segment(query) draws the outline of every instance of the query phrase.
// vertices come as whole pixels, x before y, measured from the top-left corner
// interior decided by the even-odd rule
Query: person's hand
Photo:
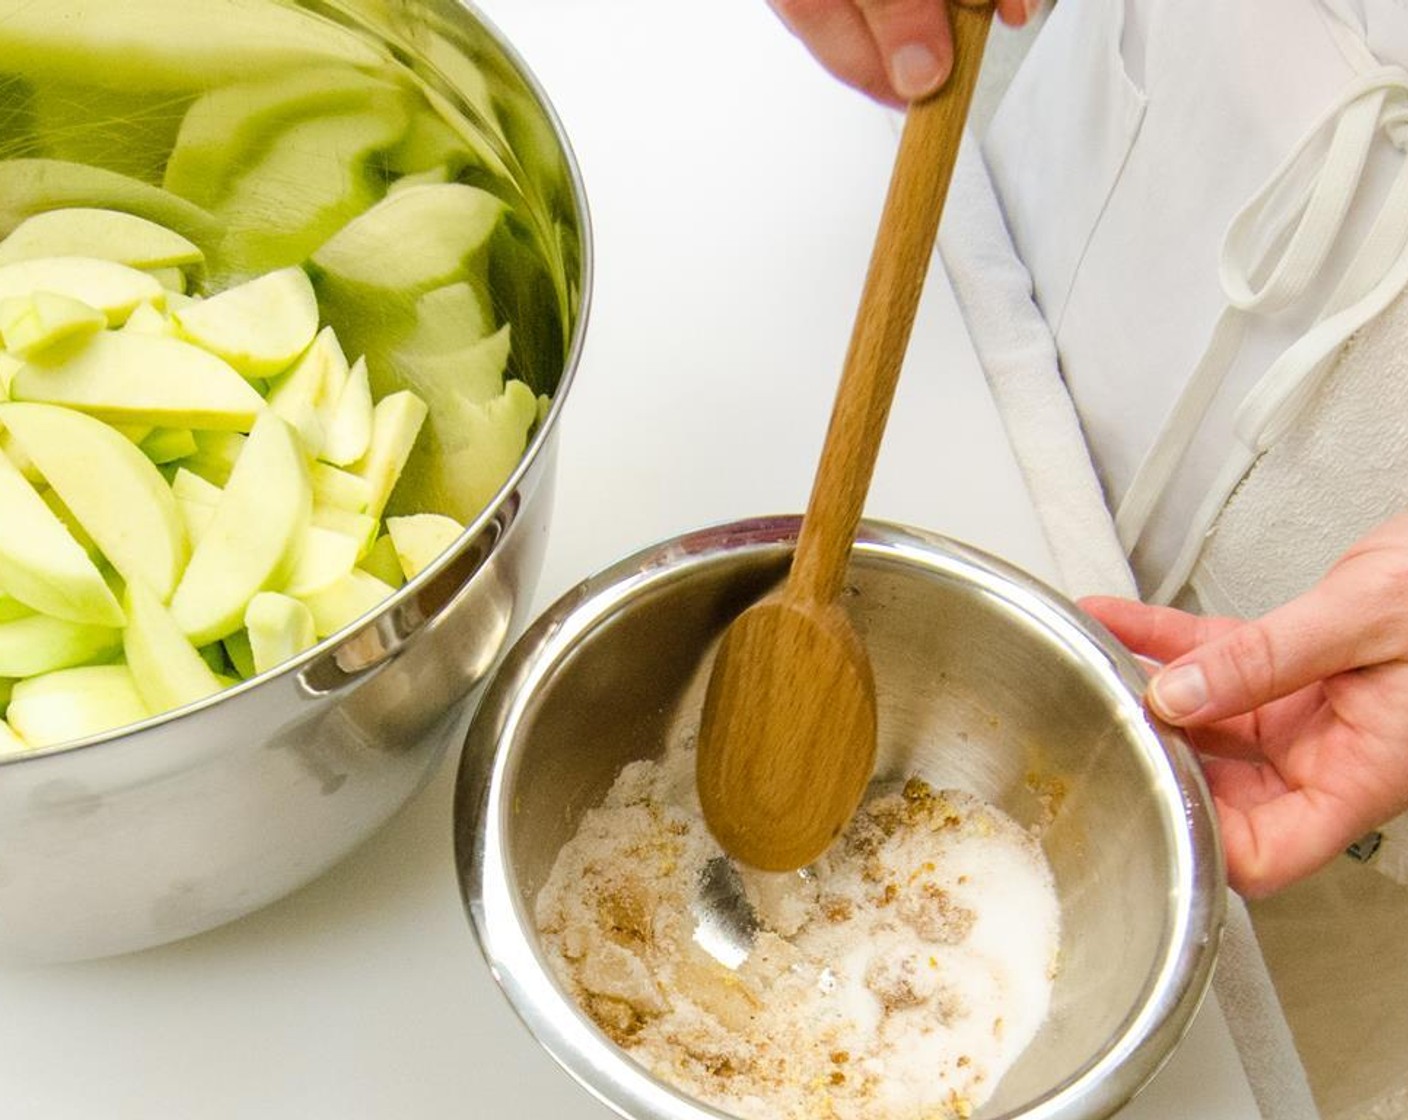
[[[925,96],[940,87],[950,72],[952,56],[946,0],[768,0],[773,10],[832,74],[880,102],[899,105]],[[998,17],[1015,28],[1024,24],[1040,6],[1042,0],[996,0]],[[959,0],[972,6],[992,0]]]
[[[1408,808],[1408,516],[1398,516],[1360,541],[1307,593],[1253,621],[1206,618],[1114,598],[1088,598],[1080,603],[1135,653],[1167,663],[1152,679],[1146,699],[1155,715],[1186,730],[1199,753],[1217,807],[1232,886],[1245,896],[1264,896],[1312,873],[1369,831]]]

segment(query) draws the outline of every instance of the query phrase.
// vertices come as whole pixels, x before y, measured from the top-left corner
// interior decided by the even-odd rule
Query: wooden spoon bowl
[[[858,526],[929,263],[991,21],[992,8],[950,5],[955,60],[952,75],[939,93],[909,109],[825,442],[789,577],[782,588],[745,611],[731,624],[720,646],[707,690],[698,742],[697,780],[705,819],[727,854],[759,868],[782,871],[800,868],[822,854],[851,818],[871,778],[876,748],[875,688],[866,651],[839,602],[848,557]]]

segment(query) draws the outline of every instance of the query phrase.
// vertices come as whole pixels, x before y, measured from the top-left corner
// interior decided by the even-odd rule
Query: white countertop
[[[888,175],[894,137],[892,118],[828,80],[757,0],[495,0],[485,6],[542,79],[579,151],[598,238],[595,303],[584,361],[561,431],[558,509],[538,601],[541,607],[580,578],[640,546],[705,523],[803,508]],[[437,1120],[442,1117],[595,1120],[612,1115],[560,1072],[528,1036],[494,986],[461,906],[450,849],[453,754],[424,792],[357,853],[302,892],[237,923],[176,945],[111,960],[0,973],[0,1115],[9,1120],[225,1120]],[[944,532],[990,550],[1048,579],[1054,572],[942,271],[931,278],[867,513]],[[1210,997],[1181,1049],[1121,1120],[1256,1120],[1257,1112],[1219,1009]]]

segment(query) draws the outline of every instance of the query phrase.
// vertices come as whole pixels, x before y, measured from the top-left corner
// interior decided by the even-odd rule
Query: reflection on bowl
[[[895,526],[865,524],[853,555],[845,603],[874,661],[880,716],[879,779],[919,776],[935,787],[965,789],[1040,832],[1061,907],[1061,960],[1047,1020],[977,1116],[1091,1120],[1108,1115],[1131,1098],[1171,1054],[1207,989],[1223,919],[1225,884],[1210,798],[1187,743],[1149,720],[1141,706],[1142,672],[1115,641],[1052,591],[1007,565],[946,539]],[[576,588],[540,617],[510,652],[473,717],[455,801],[457,855],[465,901],[495,975],[518,1012],[548,1052],[594,1094],[634,1120],[701,1120],[722,1115],[657,1081],[598,1030],[555,980],[533,922],[534,901],[560,849],[628,761],[654,757],[697,720],[714,646],[729,620],[784,575],[798,526],[791,518],[738,523],[677,538],[629,559]]]

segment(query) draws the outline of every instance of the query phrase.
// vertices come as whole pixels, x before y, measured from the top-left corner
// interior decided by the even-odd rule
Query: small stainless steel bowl
[[[475,692],[519,631],[539,573],[550,519],[558,422],[566,401],[586,325],[591,273],[589,220],[579,172],[565,135],[543,91],[506,40],[473,9],[455,0],[268,1],[334,20],[406,67],[449,106],[494,117],[486,140],[504,163],[500,186],[515,197],[514,243],[496,248],[490,268],[499,272],[495,293],[513,311],[516,370],[554,400],[517,467],[454,547],[377,609],[298,658],[209,699],[113,733],[0,760],[0,958],[29,961],[84,959],[144,948],[210,929],[282,897],[331,867],[385,822],[432,775]],[[528,244],[543,251],[543,273],[528,277],[520,269]]]
[[[880,708],[879,777],[919,775],[938,787],[959,787],[989,800],[1025,825],[1045,821],[1040,836],[1054,873],[1062,914],[1061,962],[1048,1019],[978,1117],[1070,1120],[1106,1117],[1130,1099],[1172,1053],[1206,990],[1219,941],[1227,888],[1210,799],[1191,750],[1179,736],[1150,722],[1140,702],[1143,674],[1129,653],[1058,594],[1008,565],[947,539],[896,526],[866,523],[855,548],[844,601],[873,659]],[[633,1120],[703,1120],[722,1116],[652,1077],[597,1029],[553,978],[533,923],[534,900],[559,850],[626,762],[660,754],[666,742],[696,722],[716,640],[738,612],[783,576],[796,540],[797,518],[743,522],[686,535],[636,555],[574,589],[538,619],[513,648],[480,702],[462,758],[456,804],[457,857],[464,899],[492,969],[515,1009],[548,1052],[597,1098]]]

